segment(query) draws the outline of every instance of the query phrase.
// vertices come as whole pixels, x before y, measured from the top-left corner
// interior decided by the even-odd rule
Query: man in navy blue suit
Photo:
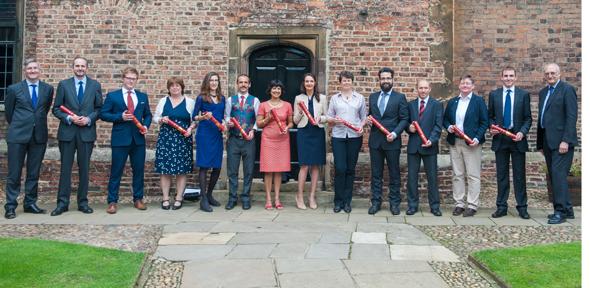
[[[575,88],[564,81],[560,81],[560,67],[553,62],[544,66],[544,78],[547,84],[539,93],[539,114],[537,129],[537,149],[544,154],[552,186],[554,213],[549,215],[548,224],[557,224],[565,222],[566,218],[571,219],[575,218],[568,188],[567,177],[573,160],[574,148],[578,144],[576,126],[578,114],[577,97]]]
[[[443,125],[448,130],[447,141],[450,146],[451,161],[453,172],[453,197],[456,203],[452,215],[457,216],[463,214],[464,217],[469,217],[475,215],[479,204],[481,166],[482,150],[481,146],[485,141],[485,132],[488,127],[488,111],[483,98],[474,94],[474,81],[470,75],[461,76],[459,87],[460,95],[453,98],[449,101],[445,110]],[[455,135],[456,129],[464,132],[472,141],[472,143],[468,143]],[[467,177],[467,201],[464,200],[466,194],[465,183]]]
[[[106,97],[105,101],[100,113],[100,119],[113,123],[111,144],[112,150],[112,159],[111,172],[108,187],[108,204],[107,213],[112,214],[116,213],[117,209],[118,195],[121,177],[127,159],[129,156],[133,175],[132,186],[134,207],[140,210],[145,210],[147,206],[143,203],[144,189],[144,167],[146,150],[145,145],[145,135],[151,123],[152,116],[147,95],[134,88],[139,76],[138,72],[135,68],[129,67],[122,71],[123,85],[121,89],[109,92]],[[133,121],[133,116],[143,125],[143,129],[137,128]]]

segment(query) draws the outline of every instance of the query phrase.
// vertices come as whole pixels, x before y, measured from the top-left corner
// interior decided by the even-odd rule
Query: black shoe
[[[235,200],[229,200],[226,205],[225,208],[227,210],[232,210],[236,205],[237,204]]]
[[[398,205],[394,205],[390,204],[390,212],[393,214],[391,215],[397,216],[395,215],[400,215],[401,211],[399,206]]]
[[[218,202],[215,198],[214,200],[212,192],[208,193],[207,192],[207,197],[208,201],[211,206],[217,207],[221,206],[220,202]]]
[[[475,209],[469,208],[465,210],[463,214],[463,217],[470,217],[474,216],[477,212]]]
[[[335,205],[333,209],[334,213],[340,213],[338,212],[342,211],[342,207],[339,205]]]
[[[53,216],[58,216],[62,214],[63,213],[68,211],[68,208],[63,206],[59,206],[61,207],[56,207],[51,213],[50,215]]]
[[[161,209],[166,210],[170,210],[171,206],[170,205],[170,200],[165,200],[161,202]],[[165,204],[166,202],[166,206]]]
[[[406,212],[406,215],[414,215],[417,211],[417,209],[415,208],[408,208]]]
[[[369,215],[373,215],[380,211],[381,207],[381,205],[379,204],[372,204],[370,208],[368,209],[368,213]]]
[[[464,208],[460,207],[455,207],[455,208],[452,213],[453,216],[458,216],[462,214],[465,210]]]
[[[442,211],[441,213],[440,209],[431,209],[431,213],[435,216],[442,216]]]
[[[209,204],[210,204],[207,198],[208,197],[203,197],[200,202],[200,210],[204,211],[205,212],[213,212],[213,210]]]
[[[575,217],[573,209],[569,209],[571,210],[566,210],[565,217],[567,219],[575,219]],[[546,217],[549,219],[552,218],[554,214],[550,214]]]
[[[507,211],[505,210],[501,210],[499,209],[497,210],[493,213],[492,213],[491,217],[494,218],[499,218],[507,215]]]
[[[45,214],[46,212],[46,210],[44,209],[42,209],[35,204],[33,204],[27,207],[24,207],[24,212],[26,213],[41,214]]]
[[[566,217],[559,213],[556,213],[552,215],[554,216],[548,219],[548,224],[560,224],[566,222]]]
[[[346,203],[344,206],[343,210],[345,211],[343,212],[350,213],[351,213],[352,207],[351,209],[351,205],[350,203]]]
[[[175,201],[171,208],[173,209],[171,210],[177,210],[182,208],[183,202],[182,200],[178,201],[180,200],[175,200]]]
[[[242,209],[245,210],[249,210],[251,207],[251,202],[249,201],[242,201]]]
[[[519,210],[519,213],[518,211],[519,216],[523,219],[530,219],[530,217],[529,213],[525,210]]]
[[[91,214],[93,213],[93,209],[88,206],[80,206],[82,207],[78,207],[78,211],[79,211],[85,214]]]
[[[13,208],[9,209],[7,209],[5,213],[5,218],[8,219],[14,219],[16,216],[15,209]]]

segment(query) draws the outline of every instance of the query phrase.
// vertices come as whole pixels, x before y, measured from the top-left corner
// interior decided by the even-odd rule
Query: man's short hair
[[[133,67],[126,67],[126,68],[122,70],[122,73],[121,77],[124,78],[128,73],[132,73],[138,76],[139,78],[139,73],[137,69]]]
[[[555,66],[557,68],[557,72],[560,73],[560,66],[558,64],[554,63],[548,63],[544,65],[543,68],[543,72],[550,66]]]
[[[432,87],[431,86],[430,80],[429,82],[427,79],[419,79],[418,81],[417,79],[416,86],[417,88],[421,82],[426,82],[428,85],[428,87]]]
[[[466,79],[469,79],[472,85],[473,83],[474,85],[474,80],[472,76],[469,74],[465,74],[461,76],[460,81],[462,81]]]
[[[239,81],[239,78],[242,77],[246,77],[250,83],[250,78],[247,74],[241,73],[243,74],[239,74],[236,79],[236,83],[240,82]]]
[[[381,74],[384,73],[390,73],[392,76],[393,78],[394,73],[393,69],[392,69],[388,67],[385,67],[381,68],[378,72],[378,77],[381,78]]]
[[[81,59],[85,61],[87,68],[88,66],[88,59],[84,57],[80,56],[75,56],[73,60],[72,61],[72,68],[75,64],[75,61],[79,59]]]
[[[32,57],[28,58],[26,58],[23,63],[23,67],[25,67],[32,63],[37,63],[37,64],[39,63],[36,58]]]
[[[354,76],[352,72],[345,70],[341,72],[340,72],[338,77],[338,81],[341,82],[343,78],[352,79],[350,80],[354,81]]]
[[[503,67],[502,74],[503,75],[505,71],[514,71],[516,75],[516,69],[514,67],[510,66],[506,66],[504,69]]]

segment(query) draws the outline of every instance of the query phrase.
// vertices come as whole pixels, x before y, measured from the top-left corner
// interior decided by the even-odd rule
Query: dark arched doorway
[[[251,53],[249,59],[249,73],[252,84],[250,91],[254,96],[258,97],[261,102],[267,101],[270,97],[266,93],[267,86],[270,80],[277,79],[281,81],[285,84],[286,89],[283,100],[290,102],[293,106],[296,95],[300,94],[299,89],[303,75],[312,71],[312,55],[308,51],[293,46],[281,45],[275,45],[259,48]],[[299,170],[297,151],[296,137],[297,129],[290,129],[291,156],[291,173],[284,175],[289,178],[296,178]],[[261,130],[256,133],[257,146],[254,178],[261,178],[262,175],[259,171],[260,147],[260,136]]]

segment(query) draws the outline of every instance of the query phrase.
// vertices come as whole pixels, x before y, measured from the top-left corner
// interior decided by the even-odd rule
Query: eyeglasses
[[[135,81],[139,78],[128,77],[124,77],[125,80],[134,81]]]

